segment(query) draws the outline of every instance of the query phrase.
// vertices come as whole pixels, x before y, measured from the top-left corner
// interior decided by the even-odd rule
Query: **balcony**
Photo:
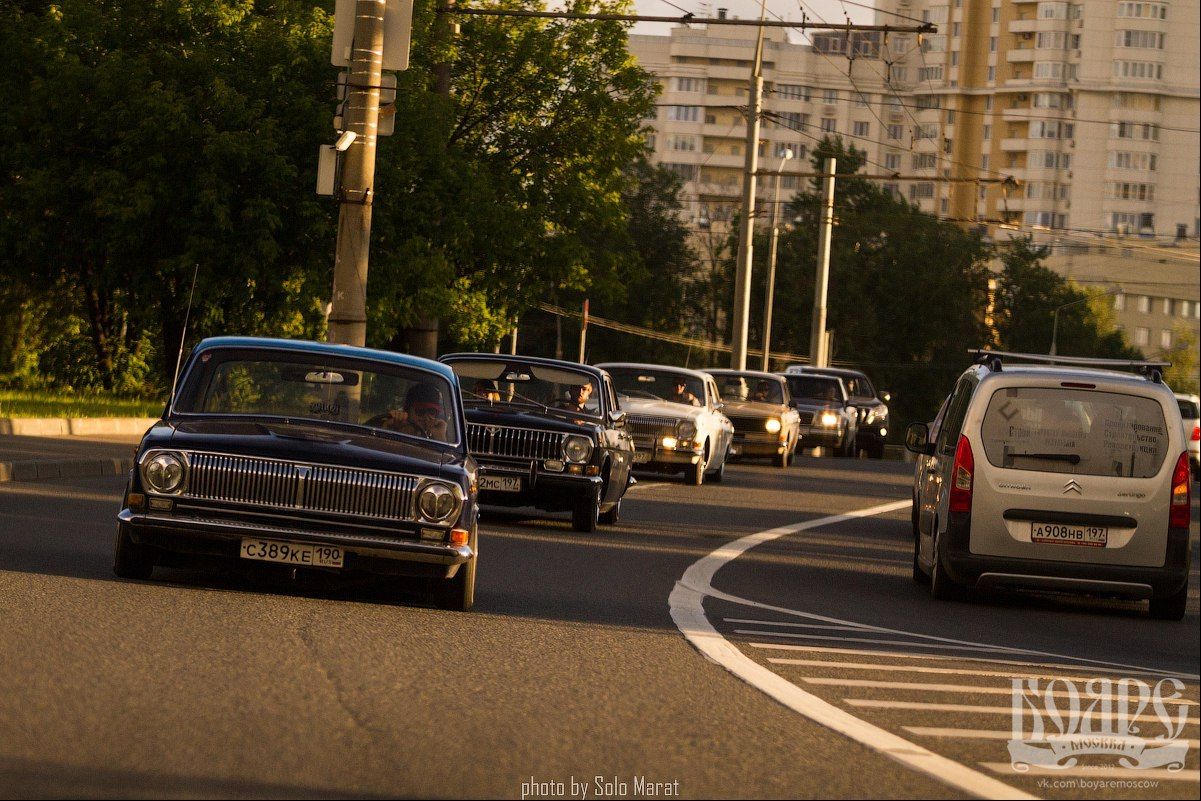
[[[1036,52],[1034,48],[1020,48],[1007,51],[1006,56],[1006,60],[1011,63],[1034,62]]]
[[[1019,151],[1026,151],[1029,147],[1029,140],[1026,138],[1003,138],[1000,143],[1001,150],[1006,152]]]
[[[1038,29],[1037,25],[1038,19],[1018,19],[1010,22],[1008,29],[1010,33],[1032,33]]]

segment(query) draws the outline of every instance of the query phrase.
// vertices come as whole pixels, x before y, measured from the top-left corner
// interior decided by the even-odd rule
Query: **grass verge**
[[[34,391],[0,390],[0,418],[74,418],[97,417],[156,417],[161,413],[163,405],[161,400],[134,399],[94,394],[59,393]]]

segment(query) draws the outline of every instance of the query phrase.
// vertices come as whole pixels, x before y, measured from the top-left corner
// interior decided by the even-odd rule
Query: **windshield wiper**
[[[1066,462],[1073,465],[1079,464],[1081,460],[1080,454],[1054,453],[1014,453],[1009,455],[1011,459],[1018,458],[1024,458]]]

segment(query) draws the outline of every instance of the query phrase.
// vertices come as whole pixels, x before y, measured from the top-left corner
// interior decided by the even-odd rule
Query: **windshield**
[[[279,417],[323,423],[345,423],[393,431],[429,440],[454,443],[458,442],[453,390],[446,380],[434,373],[382,362],[332,357],[298,351],[211,351],[202,352],[188,375],[174,407],[176,412],[193,414]]]
[[[843,395],[839,379],[809,375],[791,375],[786,377],[790,391],[794,399],[826,401],[843,401]]]
[[[688,374],[664,369],[646,369],[611,367],[606,368],[611,375],[615,389],[619,394],[627,397],[664,400],[691,406],[701,406],[705,397],[703,379]]]
[[[464,404],[469,406],[499,403],[566,410],[595,416],[600,414],[600,393],[595,378],[590,373],[557,366],[544,366],[525,363],[519,360],[487,360],[465,359],[447,363],[459,378],[464,397]]]
[[[738,373],[712,372],[717,384],[722,401],[744,401],[780,404],[784,402],[782,385],[777,381],[753,374]]]
[[[999,467],[1079,475],[1149,477],[1157,475],[1167,453],[1169,438],[1162,407],[1155,399],[1142,396],[1064,388],[1031,388],[1016,387],[997,390],[991,398],[982,423],[981,436],[989,462]]]

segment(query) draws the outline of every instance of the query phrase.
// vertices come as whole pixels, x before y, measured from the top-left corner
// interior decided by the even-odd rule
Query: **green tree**
[[[1197,336],[1187,324],[1177,322],[1172,327],[1172,346],[1162,351],[1158,356],[1172,365],[1164,371],[1164,380],[1175,392],[1197,394],[1201,389],[1199,385]]]

